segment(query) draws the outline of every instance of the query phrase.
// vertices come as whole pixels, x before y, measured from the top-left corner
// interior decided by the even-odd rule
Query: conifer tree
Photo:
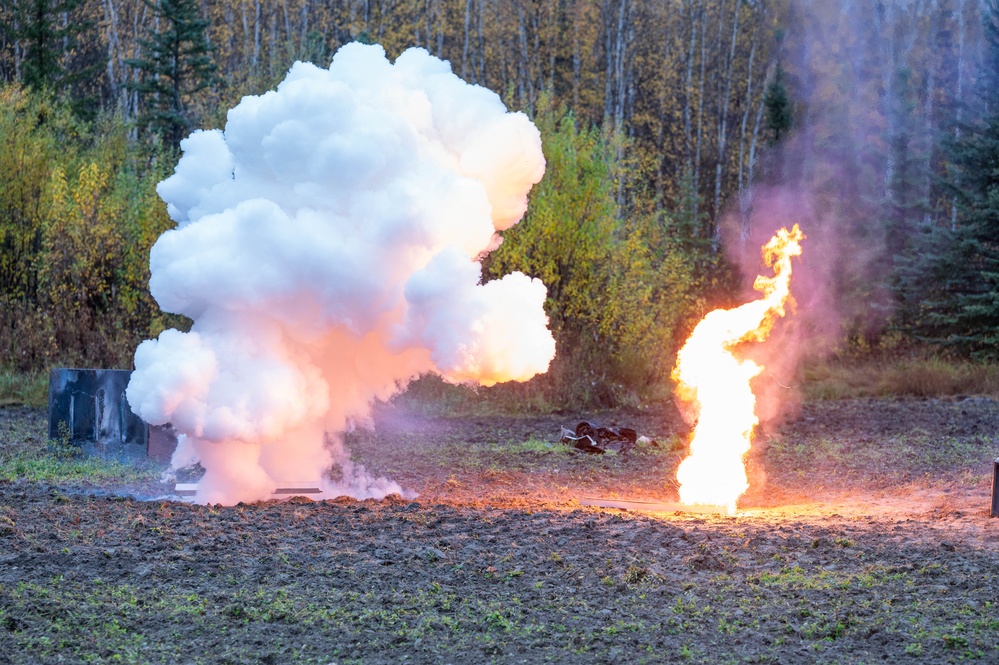
[[[76,13],[84,0],[0,0],[0,14],[3,18],[3,30],[23,45],[25,55],[21,69],[21,82],[32,89],[58,91],[75,80],[88,75],[90,68],[76,68],[75,72],[68,72],[63,61],[66,54],[75,50],[80,34],[92,26],[89,22],[80,20]]]
[[[785,137],[791,129],[793,124],[793,110],[791,101],[786,88],[784,68],[778,58],[773,79],[768,84],[764,98],[764,104],[766,111],[767,126],[772,134],[771,145],[776,145]]]
[[[879,277],[886,292],[893,293],[898,305],[894,314],[898,326],[910,329],[919,319],[919,304],[923,294],[922,285],[924,277],[921,273],[927,266],[927,261],[939,257],[939,253],[933,246],[938,240],[929,238],[927,224],[930,208],[925,186],[929,164],[923,144],[919,139],[919,130],[914,112],[915,99],[910,70],[901,67],[894,75],[886,104],[887,127],[883,134],[884,141],[888,148],[888,159],[885,176],[884,196],[878,203],[885,244],[884,255],[879,263]]]
[[[919,337],[977,357],[999,358],[999,0],[986,0],[983,13],[984,33],[987,45],[980,82],[974,102],[977,106],[975,118],[961,127],[960,138],[947,143],[946,150],[951,167],[948,184],[956,199],[959,212],[956,225],[926,228],[918,240],[917,249],[921,258],[907,274],[910,301],[918,300],[918,317],[913,327]]]
[[[887,244],[888,259],[891,263],[906,250],[914,230],[929,207],[923,188],[927,160],[917,141],[918,130],[916,117],[914,113],[914,93],[911,82],[911,72],[904,68],[896,72],[893,83],[887,112],[888,130],[884,133],[889,152],[889,167],[885,186],[886,194],[882,205]]]
[[[142,96],[145,106],[139,117],[139,124],[159,135],[165,145],[176,148],[190,129],[194,120],[189,104],[193,96],[214,84],[216,67],[212,57],[214,50],[205,36],[209,21],[201,17],[197,3],[193,0],[146,0],[159,19],[160,30],[141,42],[143,57],[127,61],[131,65],[141,71],[140,81],[133,86]]]

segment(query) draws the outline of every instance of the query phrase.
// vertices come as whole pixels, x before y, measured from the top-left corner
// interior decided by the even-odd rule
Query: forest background
[[[808,234],[796,318],[784,341],[795,357],[925,354],[993,365],[999,345],[999,0],[305,0],[0,0],[0,369],[40,375],[54,365],[129,367],[137,343],[183,321],[161,313],[147,291],[149,247],[171,223],[154,185],[173,171],[181,139],[196,128],[224,127],[225,114],[241,97],[273,89],[296,59],[327,65],[338,47],[353,40],[382,44],[390,58],[415,45],[449,61],[455,74],[498,92],[509,108],[527,113],[541,129],[549,169],[532,192],[529,213],[485,264],[486,278],[517,269],[544,280],[559,353],[549,373],[524,389],[547,404],[612,405],[638,402],[666,386],[675,352],[696,321],[712,308],[744,302],[759,264],[759,248],[775,227],[799,222]]]

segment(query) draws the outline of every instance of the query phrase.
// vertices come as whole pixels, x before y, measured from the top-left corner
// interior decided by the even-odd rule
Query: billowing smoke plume
[[[163,309],[194,320],[190,333],[168,330],[139,346],[127,398],[138,415],[152,424],[170,423],[186,437],[174,458],[175,468],[199,460],[206,470],[195,497],[199,502],[230,503],[268,498],[278,484],[317,480],[333,467],[324,487],[331,493],[377,498],[401,488],[385,479],[373,479],[350,461],[336,435],[352,422],[365,420],[372,400],[388,398],[421,373],[436,372],[451,381],[484,384],[527,379],[546,370],[556,351],[544,311],[545,285],[518,272],[482,285],[479,258],[499,244],[498,233],[517,223],[526,211],[528,190],[541,179],[545,167],[539,132],[524,114],[507,112],[496,94],[458,79],[445,62],[412,48],[390,64],[381,47],[354,43],[340,48],[328,70],[297,62],[275,92],[245,98],[229,112],[224,131],[197,131],[185,140],[175,174],[157,187],[178,227],[163,234],[151,252],[151,292]]]

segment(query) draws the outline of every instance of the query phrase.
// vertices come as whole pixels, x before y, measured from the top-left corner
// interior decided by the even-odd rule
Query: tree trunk
[[[255,0],[254,40],[252,60],[252,71],[255,75],[258,70],[260,47],[260,30],[261,8],[261,0]]]
[[[572,58],[572,108],[578,110],[580,105],[581,69],[581,45],[579,35],[579,24],[581,20],[578,15],[579,11],[577,4],[574,14],[578,14],[573,17]]]
[[[748,190],[746,202],[741,204],[748,210],[752,202],[752,192],[754,185],[754,173],[756,161],[756,152],[759,134],[765,107],[764,100],[764,95],[760,95],[760,100],[758,106],[750,145],[748,165],[747,190]],[[749,217],[748,214],[741,216],[741,239],[744,241],[749,239]],[[766,90],[767,82],[766,77],[762,83],[761,89]]]
[[[694,58],[697,36],[697,28],[696,19],[693,11],[691,11],[691,34],[687,57],[687,64],[684,89],[684,103],[683,116],[684,122],[685,156],[688,169],[693,170],[692,157],[692,148],[693,142],[692,131],[692,90]]]
[[[309,0],[302,0],[302,5],[300,17],[301,27],[299,31],[299,43],[298,52],[300,58],[312,57],[312,54],[307,52],[308,44],[307,36],[309,27],[310,5]]]
[[[700,11],[701,23],[700,28],[701,40],[700,78],[698,90],[697,129],[695,144],[695,155],[693,167],[693,190],[695,194],[693,201],[693,219],[697,219],[699,213],[700,189],[700,174],[703,128],[703,117],[705,77],[705,69],[707,56],[706,43],[706,23],[707,13],[702,5]]]
[[[470,31],[471,6],[472,0],[465,0],[464,22],[463,45],[461,71],[461,78],[467,81]]]
[[[748,119],[752,105],[753,83],[753,69],[759,31],[758,24],[755,29],[748,61],[748,68],[745,100],[740,129],[739,154],[738,176],[737,185],[741,201],[741,193],[744,188],[746,183],[744,179],[745,163],[746,132]]]
[[[603,122],[606,127],[609,123],[611,118],[612,108],[613,73],[613,49],[610,13],[610,2],[613,0],[604,0],[601,8],[602,22],[604,30],[604,42],[605,68]]]
[[[957,88],[956,97],[957,101],[954,134],[955,141],[959,141],[961,136],[962,109],[963,97],[963,77],[965,65],[965,40],[966,36],[965,13],[965,0],[961,0],[958,10],[958,49],[957,72]],[[957,231],[957,199],[955,195],[951,202],[951,232]]]
[[[519,95],[522,104],[526,102],[529,113],[533,114],[534,107],[533,92],[533,87],[530,81],[530,56],[528,46],[526,23],[523,6],[519,3],[517,8],[518,18],[518,31],[519,57],[517,69],[518,87]]]
[[[107,71],[110,93],[115,105],[128,117],[126,82],[125,78],[126,72],[123,60],[122,47],[118,20],[118,13],[113,0],[103,0],[102,4],[104,8],[107,23],[108,55]]]
[[[727,126],[736,48],[736,40],[740,16],[740,8],[738,0],[735,3],[731,40],[726,73],[725,91],[722,98],[719,116],[718,146],[715,179],[714,204],[715,215],[719,215],[723,167],[726,155],[727,139]],[[721,226],[716,224],[715,235],[715,242],[718,243],[718,230]]]

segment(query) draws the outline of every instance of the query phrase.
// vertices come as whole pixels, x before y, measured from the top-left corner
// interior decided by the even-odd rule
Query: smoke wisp
[[[177,227],[163,234],[152,249],[150,290],[162,309],[192,318],[191,332],[169,330],[139,345],[127,397],[134,411],[150,424],[170,423],[185,437],[174,458],[175,468],[199,460],[206,470],[195,500],[225,504],[269,498],[278,484],[322,480],[327,494],[377,498],[402,489],[352,463],[338,436],[353,422],[365,422],[373,399],[387,399],[421,373],[436,372],[449,381],[488,384],[529,378],[546,370],[556,350],[544,310],[545,285],[518,272],[482,285],[479,258],[499,244],[498,233],[517,223],[526,210],[528,190],[541,179],[545,167],[539,132],[523,113],[508,113],[496,94],[455,77],[448,64],[419,49],[409,49],[391,64],[380,47],[354,43],[339,49],[328,70],[299,61],[276,90],[245,98],[229,112],[224,131],[197,131],[181,143],[183,154],[173,175],[157,187]]]

